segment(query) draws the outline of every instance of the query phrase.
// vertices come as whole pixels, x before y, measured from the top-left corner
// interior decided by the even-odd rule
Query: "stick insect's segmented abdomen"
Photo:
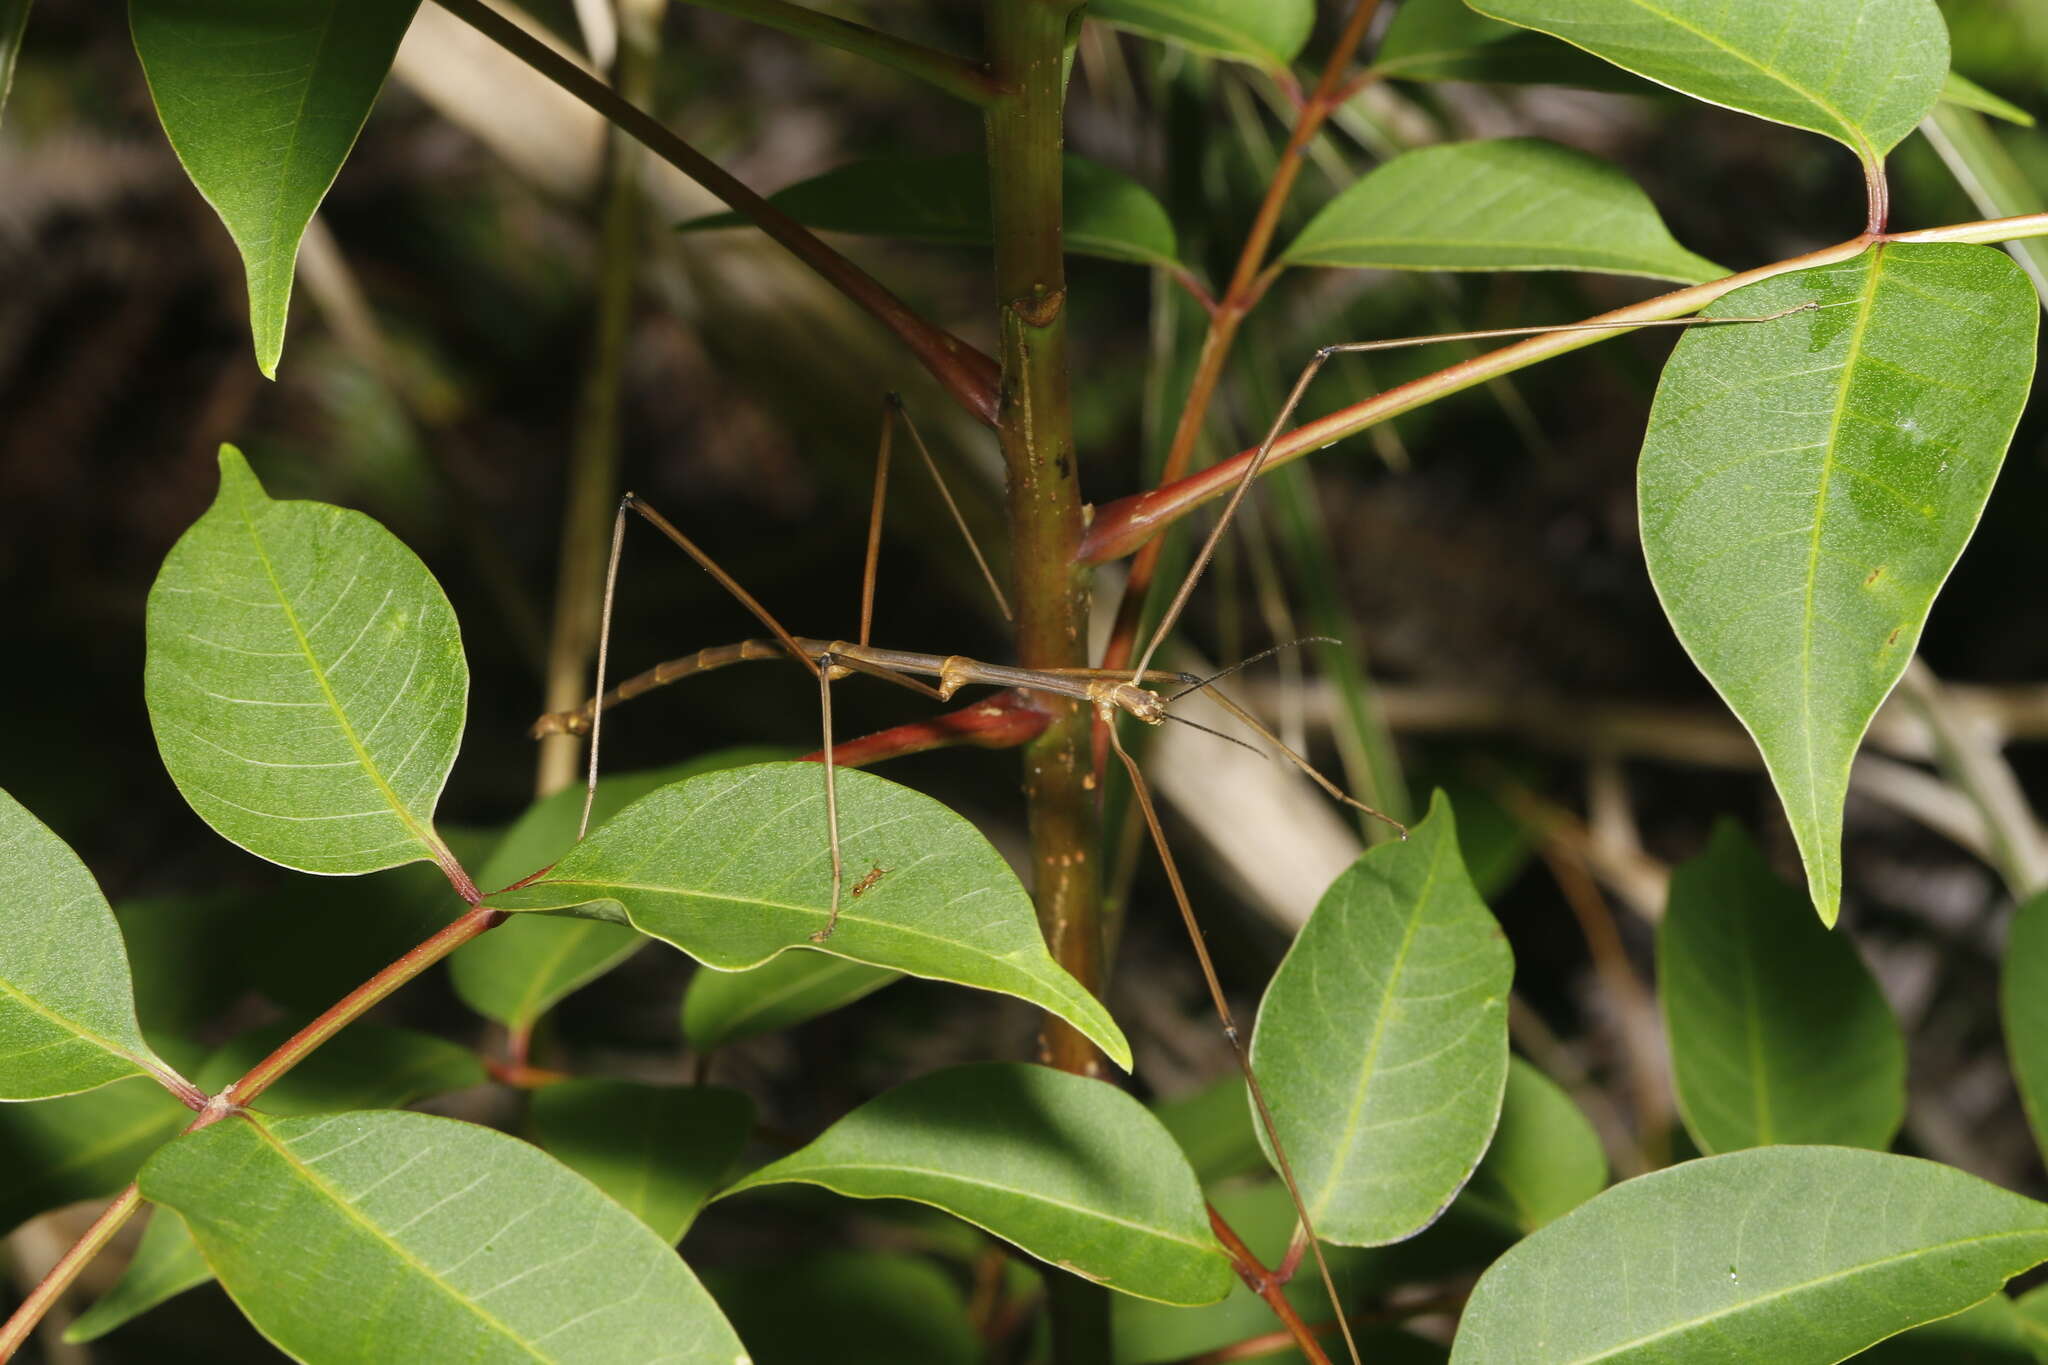
[[[689,655],[667,661],[622,682],[604,694],[604,707],[608,709],[650,690],[685,677],[745,661],[788,658],[785,649],[777,641],[750,639],[735,644],[710,647]],[[580,735],[589,733],[594,708],[588,703],[574,710],[544,714],[529,729],[530,738],[538,739],[551,734],[564,733]]]

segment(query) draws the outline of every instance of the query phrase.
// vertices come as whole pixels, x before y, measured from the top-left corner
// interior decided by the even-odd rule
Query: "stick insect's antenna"
[[[1819,301],[1811,301],[1766,315],[1750,317],[1702,317],[1620,322],[1600,322],[1484,330],[1335,344],[1321,348],[1301,371],[1285,402],[1225,504],[1137,663],[1132,682],[1140,680],[1164,639],[1184,609],[1194,587],[1250,487],[1264,467],[1280,435],[1319,370],[1335,355],[1385,350],[1437,342],[1482,340],[1562,332],[1600,330],[1631,330],[1648,327],[1686,327],[1767,322],[1820,307]]]
[[[626,501],[622,500],[615,517],[604,589],[601,621],[596,657],[585,795],[577,836],[579,842],[586,836],[593,809],[598,781],[600,731],[611,628],[625,527]]]
[[[1169,703],[1206,688],[1227,677],[1282,651],[1312,644],[1336,645],[1343,643],[1335,637],[1318,635],[1302,637],[1277,644],[1225,667],[1203,678],[1192,680],[1184,687],[1167,698]]]

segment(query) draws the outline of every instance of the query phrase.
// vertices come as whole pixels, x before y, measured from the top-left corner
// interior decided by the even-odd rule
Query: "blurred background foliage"
[[[150,1026],[204,1045],[307,1017],[452,913],[430,868],[343,883],[283,874],[207,833],[157,765],[140,694],[144,596],[163,553],[212,497],[216,445],[239,443],[274,492],[363,508],[422,554],[457,606],[474,675],[468,736],[442,815],[487,839],[529,803],[565,467],[592,335],[600,133],[428,5],[307,249],[278,382],[252,364],[240,262],[164,144],[123,26],[102,5],[46,0],[35,7],[0,137],[0,571],[9,599],[0,782],[79,850],[123,912]],[[1338,619],[1383,685],[1412,784],[1452,786],[1525,995],[1516,1038],[1588,1108],[1623,1173],[1678,1132],[1639,1083],[1658,1063],[1655,1019],[1611,971],[1649,972],[1648,902],[1724,813],[1756,830],[1782,870],[1797,866],[1768,784],[1666,627],[1642,567],[1634,520],[1633,461],[1667,336],[1618,339],[1382,427],[1286,471],[1203,594],[1190,633],[1210,656],[1231,659]],[[994,449],[867,323],[750,232],[670,233],[712,204],[690,186],[654,174],[624,389],[624,475],[801,633],[851,634],[869,474],[883,393],[902,389],[986,536],[999,527]],[[1853,160],[1823,140],[1673,97],[1450,83],[1369,86],[1341,112],[1310,157],[1279,240],[1335,191],[1396,150],[1442,140],[1538,134],[1609,158],[1645,186],[1684,245],[1738,270],[1841,240],[1860,227],[1864,201]],[[1993,983],[2010,894],[1977,857],[1888,802],[1851,795],[1846,919],[1913,1040],[1906,1146],[2035,1195],[2047,1193],[2001,1058]],[[975,152],[981,133],[971,114],[882,69],[679,3],[664,22],[656,112],[749,183],[770,190],[866,155]],[[1197,274],[1226,278],[1292,114],[1270,78],[1089,26],[1081,41],[1068,128],[1071,149],[1141,180],[1166,204]],[[1211,426],[1210,456],[1248,446],[1315,347],[1336,341],[1579,318],[1659,290],[1648,282],[1573,273],[1463,276],[1293,270],[1254,317]],[[2036,589],[2048,495],[2048,423],[2034,405],[1980,530],[1929,623],[1922,654],[1939,674],[2007,705],[2022,781],[2048,793],[2048,599]],[[989,998],[908,982],[827,1020],[721,1052],[717,1078],[753,1092],[770,1131],[808,1133],[893,1081],[954,1059],[1027,1055],[1034,1019]],[[1071,264],[1078,429],[1087,495],[1099,502],[1149,485],[1200,335],[1200,312],[1160,273],[1080,258]],[[1229,1060],[1150,873],[1139,874],[1110,1001],[1139,1047],[1141,1090],[1178,1099],[1225,1072]],[[815,746],[815,695],[796,670],[749,665],[628,708],[606,732],[609,768],[652,768],[736,744]],[[1002,659],[1005,635],[920,474],[903,471],[883,557],[879,643]],[[687,1076],[676,1019],[687,963],[653,949],[569,1000],[541,1029],[536,1063],[660,1080]],[[739,1304],[753,1268],[823,1222],[843,1245],[917,1250],[973,1268],[981,1243],[918,1217],[790,1195],[707,1217],[685,1250]],[[636,535],[627,548],[617,651],[623,669],[759,632],[669,547]],[[2048,13],[2034,0],[1948,0],[1957,71],[2048,118]],[[986,253],[855,238],[840,245],[929,316],[992,350]],[[203,1290],[93,1346],[104,1360],[268,1359],[217,1290]],[[884,771],[973,815],[1006,852],[1020,847],[1014,756],[970,751],[907,759]],[[1197,900],[1247,1002],[1278,960],[1285,929],[1238,892],[1258,871],[1213,861]],[[1893,158],[1897,228],[1981,217],[1923,139]],[[821,6],[955,52],[979,47],[977,6],[925,0]],[[1304,415],[1325,412],[1456,357],[1438,346],[1333,364]],[[487,1049],[503,1046],[434,976],[384,1012]],[[838,688],[842,736],[910,718],[917,705],[859,684]],[[1259,692],[1328,756],[1326,690]],[[2048,193],[2048,135],[1994,128],[2037,194]],[[517,1126],[509,1091],[444,1100],[450,1111]],[[527,6],[571,42],[578,32],[567,2]],[[987,1292],[963,1269],[914,1295]],[[1318,60],[1340,7],[1327,4],[1307,55]],[[1276,869],[1305,856],[1279,841],[1263,855]],[[1177,800],[1199,825],[1200,777]]]

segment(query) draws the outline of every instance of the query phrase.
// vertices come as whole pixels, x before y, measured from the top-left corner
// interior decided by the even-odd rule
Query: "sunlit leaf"
[[[733,1365],[745,1352],[708,1295],[665,1242],[585,1180],[534,1147],[489,1129],[448,1119],[398,1112],[360,1112],[279,1120],[239,1114],[170,1143],[142,1169],[142,1195],[181,1214],[213,1271],[258,1329],[280,1348],[305,1361],[507,1359],[592,1363],[658,1359],[693,1365]]]
[[[524,1032],[564,997],[606,973],[647,942],[629,927],[590,919],[520,916],[462,947],[449,960],[454,989],[472,1009],[516,1032]],[[493,888],[512,884],[557,861],[576,841],[585,793],[580,785],[555,793],[535,804],[509,829],[476,876],[480,887]],[[740,747],[667,768],[607,776],[600,781],[590,815],[595,829],[623,807],[663,785],[700,773],[786,756],[782,751]]]
[[[80,1200],[109,1197],[123,1188],[153,1151],[176,1135],[194,1115],[152,1078],[131,1076],[91,1091],[33,1102],[0,1106],[0,1232],[9,1231],[30,1217]]]
[[[1461,1320],[1453,1355],[1454,1365],[1550,1365],[1554,1362],[1770,1361],[1772,1365],[1830,1365],[1896,1332],[1960,1311],[1996,1291],[2010,1277],[2048,1258],[2048,1208],[1936,1162],[1847,1148],[1769,1147],[1688,1162],[1616,1186],[1514,1246],[1478,1281]]]
[[[1372,848],[1332,884],[1276,971],[1259,1010],[1250,1053],[1316,1231],[1324,1239],[1351,1245],[1382,1245],[1411,1235],[1436,1219],[1467,1180],[1486,1149],[1499,1117],[1508,1068],[1507,997],[1514,965],[1506,940],[1464,871],[1452,810],[1440,794],[1407,839]]]
[[[1948,70],[1947,30],[1934,0],[1801,0],[1795,4],[1730,4],[1723,0],[1472,0],[1472,8],[1488,16],[1560,37],[1616,65],[1701,100],[1832,137],[1873,167],[1917,125],[1938,98]]]
[[[757,1270],[708,1273],[705,1280],[749,1348],[752,1365],[907,1365],[977,1365],[986,1358],[959,1288],[937,1264],[918,1257],[862,1252],[821,1252],[778,1260]],[[805,1311],[791,1312],[792,1301],[803,1304]]]
[[[1506,1226],[1526,1234],[1566,1214],[1599,1193],[1607,1184],[1608,1168],[1599,1137],[1581,1110],[1557,1084],[1521,1058],[1512,1057],[1499,1124],[1485,1155],[1460,1199]]]
[[[1729,272],[1681,247],[1669,234],[1648,196],[1618,169],[1585,153],[1538,139],[1518,138],[1439,145],[1399,155],[1356,181],[1318,212],[1280,258],[1290,264],[1430,270],[1586,270],[1698,282]]]
[[[1085,12],[1088,18],[1214,56],[1255,64],[1271,70],[1284,70],[1300,52],[1314,27],[1314,0],[1168,0],[1092,0]]]
[[[302,1115],[356,1109],[395,1108],[426,1097],[485,1083],[486,1075],[475,1054],[457,1044],[416,1030],[358,1022],[325,1042],[251,1103],[269,1115]],[[218,1093],[259,1063],[297,1031],[287,1026],[272,1026],[236,1037],[208,1058],[195,1080],[210,1093]]]
[[[1204,1303],[1223,1297],[1234,1276],[1209,1227],[1194,1175],[1159,1123],[1127,1094],[1098,1081],[1032,1065],[988,1063],[949,1068],[909,1082],[854,1110],[801,1150],[748,1175],[720,1197],[780,1182],[814,1183],[855,1198],[900,1198],[933,1205],[1002,1237],[1037,1257],[1127,1293],[1174,1303]]]
[[[685,992],[681,1018],[684,1035],[694,1049],[708,1050],[750,1037],[787,1028],[855,1002],[902,978],[900,973],[816,952],[792,951],[751,969],[737,972],[701,970],[694,974]]]
[[[4,791],[0,791],[0,1100],[31,1100],[83,1091],[142,1070],[164,1069],[145,1041],[136,1018],[128,962],[116,920],[91,873],[65,843]]]
[[[467,671],[455,616],[436,582],[412,553],[366,515],[320,503],[270,500],[238,451],[222,447],[220,494],[168,554],[149,597],[145,693],[164,766],[194,809],[224,837],[271,861],[314,873],[363,873],[444,854],[430,820],[459,743],[467,704]]]
[[[532,1097],[533,1139],[545,1150],[595,1184],[671,1244],[679,1241],[698,1211],[730,1173],[752,1131],[755,1107],[743,1092],[707,1086],[659,1086],[602,1078],[572,1080],[544,1087]]]
[[[299,0],[282,6],[270,0],[130,0],[130,23],[137,52],[167,136],[195,187],[218,212],[245,260],[255,354],[263,374],[273,376],[282,347],[294,268],[301,236],[355,142],[420,0]]]
[[[1676,1097],[1688,1130],[1705,1153],[1773,1144],[1822,1143],[1886,1149],[1904,1117],[1906,1060],[1904,1038],[1877,984],[1848,940],[1809,917],[1805,896],[1778,879],[1750,839],[1733,822],[1718,823],[1707,852],[1677,869],[1657,938],[1658,991],[1669,1037]]]
[[[2041,892],[2023,903],[2013,917],[2002,962],[2000,1000],[2006,1048],[2022,1102],[2038,1149],[2048,1154],[2048,892]]]
[[[69,1342],[84,1342],[98,1339],[176,1295],[212,1281],[213,1275],[179,1216],[167,1208],[152,1209],[144,1234],[119,1281],[65,1329],[64,1339]]]
[[[873,966],[1017,996],[1066,1019],[1128,1069],[1129,1046],[1106,1010],[1047,954],[1031,902],[1002,858],[966,820],[929,798],[863,771],[841,771],[837,781],[841,846],[847,868],[881,868],[884,874],[859,897],[852,895],[850,874],[836,931],[821,944],[810,938],[827,923],[831,899],[830,855],[820,769],[811,763],[782,763],[711,773],[665,787],[629,806],[529,886],[491,897],[490,904],[509,910],[583,909],[583,913],[622,920],[717,969],[752,968],[792,948],[813,949]]]
[[[963,156],[878,158],[851,163],[771,194],[770,202],[813,229],[960,245],[987,246],[993,242],[987,160],[977,153]],[[1107,167],[1072,156],[1065,158],[1063,239],[1067,249],[1078,254],[1145,264],[1172,264],[1178,250],[1172,222],[1154,196],[1138,183]],[[745,226],[749,220],[735,213],[718,213],[681,224],[687,230]]]
[[[1934,596],[1975,528],[2029,390],[2040,307],[2028,279],[2004,253],[1980,245],[1882,246],[1835,265],[1783,275],[1731,292],[1707,311],[1713,316],[1760,317],[1810,301],[1819,308],[1763,323],[1691,329],[1674,350],[1653,405],[1638,473],[1642,539],[1650,575],[1679,639],[1759,745],[1797,839],[1816,910],[1832,926],[1839,906],[1841,817],[1851,759],[1870,720],[1911,659]]]

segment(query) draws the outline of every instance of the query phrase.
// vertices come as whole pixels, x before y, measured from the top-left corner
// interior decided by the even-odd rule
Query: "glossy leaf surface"
[[[1639,467],[1639,502],[1645,559],[1665,612],[1694,661],[1758,742],[1800,847],[1815,908],[1831,926],[1839,905],[1841,814],[1851,760],[1872,717],[1909,662],[1935,595],[1975,527],[2028,394],[2040,306],[2026,277],[2005,254],[1987,246],[1891,245],[1831,266],[1781,276],[1729,293],[1708,314],[1753,318],[1812,301],[1819,309],[1756,324],[1691,329],[1672,352],[1653,405]]]
[[[683,1034],[693,1048],[706,1050],[751,1037],[787,1028],[850,1004],[902,978],[901,973],[817,952],[791,951],[752,969],[738,972],[702,970],[694,974],[686,990],[681,1015]]]
[[[520,916],[459,949],[448,962],[454,989],[471,1008],[515,1031],[525,1031],[564,997],[609,971],[646,943],[645,938],[626,926],[579,918]],[[508,886],[557,861],[576,843],[585,791],[579,783],[533,804],[510,828],[476,876],[481,887]],[[594,829],[627,805],[661,786],[698,774],[785,755],[762,747],[726,750],[668,768],[619,774],[601,778],[590,815]]]
[[[1618,169],[1585,153],[1538,139],[1516,138],[1439,145],[1399,155],[1357,180],[1319,211],[1281,256],[1288,264],[1430,270],[1586,270],[1696,282],[1725,275],[1726,270],[1684,249],[1672,238],[1647,195]]]
[[[700,1209],[730,1173],[753,1130],[754,1105],[744,1092],[709,1086],[660,1086],[592,1077],[545,1086],[532,1097],[532,1135],[540,1147],[588,1179],[672,1245],[680,1239]]]
[[[1948,68],[1947,30],[1934,0],[1801,0],[1797,4],[1760,5],[1708,0],[1473,0],[1472,8],[1492,17],[1562,38],[1611,63],[1698,99],[1827,136],[1847,145],[1867,165],[1875,165],[1919,123],[1939,96]]]
[[[2032,896],[2018,908],[2011,925],[2001,965],[2000,1002],[2006,1049],[2037,1149],[2048,1154],[2048,891]]]
[[[1518,1233],[1528,1233],[1564,1215],[1601,1192],[1607,1183],[1608,1167],[1598,1135],[1581,1110],[1557,1084],[1520,1057],[1512,1057],[1499,1124],[1486,1153],[1460,1199]]]
[[[147,1227],[119,1281],[65,1329],[66,1342],[94,1341],[178,1294],[212,1281],[214,1276],[179,1216],[167,1208],[151,1209]]]
[[[182,1215],[214,1272],[259,1330],[289,1354],[310,1362],[377,1360],[671,1361],[697,1365],[733,1365],[745,1352],[708,1295],[665,1243],[591,1184],[528,1144],[470,1123],[400,1112],[357,1112],[343,1115],[270,1120],[239,1115],[173,1141],[144,1167],[142,1194]]]
[[[818,766],[783,762],[708,774],[665,787],[626,808],[531,886],[490,897],[490,904],[513,911],[587,907],[586,912],[623,920],[716,969],[736,970],[757,966],[790,948],[812,949],[879,967],[1016,996],[1064,1017],[1127,1069],[1129,1046],[1103,1007],[1046,953],[1031,902],[1004,861],[970,823],[930,798],[862,771],[843,771],[837,780],[841,842],[847,868],[881,867],[887,873],[859,898],[846,893],[835,934],[819,946],[809,936],[827,924],[831,895],[829,842]]]
[[[1733,822],[1722,821],[1705,853],[1677,868],[1657,938],[1658,995],[1667,1027],[1677,1100],[1687,1128],[1704,1153],[1775,1144],[1822,1143],[1885,1149],[1905,1116],[1905,1038],[1873,978],[1848,939],[1821,926],[1808,911],[1803,894],[1779,880],[1750,839]]]
[[[270,500],[238,451],[221,448],[221,489],[213,505],[172,548],[150,593],[145,688],[151,721],[166,768],[194,809],[222,835],[260,857],[305,871],[332,874],[369,872],[436,855],[432,813],[459,745],[467,704],[467,671],[455,616],[437,583],[416,557],[377,523],[360,513],[313,502]]]
[[[123,1188],[153,1151],[176,1135],[191,1119],[193,1113],[152,1078],[132,1076],[86,1093],[0,1107],[0,1232],[8,1231],[34,1216],[79,1200],[109,1197]]]
[[[1769,1360],[1774,1365],[1830,1365],[1898,1331],[1960,1311],[1994,1292],[2010,1277],[2048,1258],[2048,1207],[1937,1163],[1847,1148],[1775,1146],[1688,1162],[1619,1185],[1515,1245],[1478,1281],[1461,1322],[1453,1354],[1454,1365]]]
[[[987,162],[980,154],[963,156],[872,159],[843,166],[770,195],[770,201],[813,229],[960,245],[987,246],[993,242]],[[1070,156],[1064,162],[1065,246],[1076,254],[1146,264],[1172,264],[1178,248],[1173,227],[1162,205],[1142,186],[1117,171]],[[748,220],[734,213],[720,213],[682,224],[685,230],[745,226]]]
[[[1300,52],[1314,26],[1314,0],[1165,0],[1092,0],[1085,13],[1088,18],[1205,53],[1277,70],[1286,68]]]
[[[281,352],[297,252],[302,234],[353,146],[418,5],[418,0],[302,0],[281,6],[268,0],[130,0],[130,23],[137,52],[167,136],[195,187],[218,212],[243,257],[249,290],[251,326],[258,366],[272,377]]]
[[[820,1185],[854,1198],[904,1198],[943,1209],[1045,1260],[1130,1294],[1173,1303],[1203,1303],[1222,1298],[1234,1280],[1229,1263],[1212,1236],[1194,1175],[1163,1128],[1134,1098],[1097,1081],[1032,1065],[990,1063],[951,1067],[909,1082],[854,1110],[801,1150],[748,1175],[725,1194],[791,1181]]]
[[[127,956],[115,918],[91,873],[64,842],[4,791],[0,791],[0,1100],[31,1100],[80,1092],[158,1064],[137,1023]]]
[[[1487,1148],[1500,1113],[1508,1066],[1507,999],[1514,966],[1505,938],[1464,871],[1452,809],[1440,794],[1408,839],[1372,848],[1332,884],[1275,973],[1259,1011],[1250,1051],[1309,1212],[1322,1239],[1350,1245],[1378,1245],[1410,1236],[1436,1218],[1465,1183]]]

